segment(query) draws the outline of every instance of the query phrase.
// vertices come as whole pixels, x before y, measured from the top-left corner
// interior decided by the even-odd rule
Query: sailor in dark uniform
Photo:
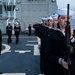
[[[39,48],[40,50],[40,66],[41,74],[45,73],[44,72],[44,67],[42,62],[44,62],[42,58],[43,57],[42,53],[43,55],[44,45],[43,47],[44,42],[43,44],[44,41],[42,39],[44,36],[45,31],[45,27],[47,24],[47,18],[43,17],[42,19],[42,23],[34,25],[33,24],[33,29],[34,27],[36,31],[37,29],[37,36],[40,38],[41,44]]]
[[[48,19],[44,17],[43,19],[42,17],[42,23],[43,21],[42,26],[41,24],[38,30],[39,32],[38,33],[38,37],[39,37],[41,42],[40,49],[40,68],[41,74],[44,74],[44,67],[45,69],[44,64],[44,58],[43,54],[45,47],[45,39],[46,35],[45,37],[45,32],[47,28],[46,26],[48,26]]]
[[[48,32],[50,31],[51,32],[53,31],[53,29],[51,29],[52,28],[52,23],[54,22],[52,21],[53,20],[52,17],[48,17],[48,18],[46,18],[44,17],[42,18],[42,21],[44,23],[37,25],[37,28],[36,29],[38,30],[37,32],[39,33],[37,34],[41,41],[41,46],[40,46],[40,70],[41,70],[41,74],[44,74],[44,69],[46,68],[44,66],[45,66],[45,63],[44,63],[45,61],[44,61],[44,55],[43,55],[45,50],[46,37],[47,38]],[[49,26],[49,25],[51,25]],[[51,27],[50,27],[51,26]]]
[[[54,26],[52,26],[53,24],[53,18],[50,16],[49,18],[48,16],[45,24],[47,25],[43,25],[41,31],[42,29],[40,36],[41,34],[41,38],[39,39],[41,39],[41,43],[40,56],[40,69],[43,74],[44,74],[45,70],[45,64],[44,55],[46,43],[47,36],[50,31],[51,33],[55,30],[51,28]]]
[[[12,42],[11,35],[12,37],[12,26],[10,22],[9,22],[7,26],[6,25],[6,30],[8,37],[8,41],[7,39],[8,44]]]
[[[29,32],[29,36],[31,36],[31,24],[29,24],[28,28]]]
[[[58,11],[59,18],[58,18],[60,29],[56,29],[53,33],[48,35],[46,43],[44,56],[45,58],[45,63],[46,61],[45,66],[45,75],[65,75],[65,72],[68,70],[69,66],[68,68],[68,63],[66,62],[66,58],[68,55],[67,47],[65,41],[65,30],[67,18],[67,9],[60,9],[59,13]],[[75,38],[73,36],[73,30],[74,29],[70,28],[70,36],[71,44],[74,48],[75,46]],[[69,14],[70,12],[69,16],[70,14],[69,21],[70,22],[72,18],[72,12],[74,12],[70,10]],[[75,75],[75,72],[74,74],[75,70],[74,72],[72,70],[71,74],[72,73],[71,75]]]
[[[0,28],[0,54],[1,56],[2,44],[2,33]],[[1,75],[3,72],[0,72]]]
[[[16,44],[18,44],[19,40],[19,35],[21,31],[21,29],[18,22],[17,24],[16,22],[16,26],[14,26],[14,28],[16,39]]]
[[[38,34],[38,32],[37,28],[39,24],[37,21],[34,25],[33,23],[33,28],[35,28],[35,36],[39,35]]]

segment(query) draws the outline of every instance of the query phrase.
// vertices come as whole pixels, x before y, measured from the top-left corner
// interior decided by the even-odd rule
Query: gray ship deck
[[[0,75],[41,75],[40,72],[40,66],[39,62],[40,64],[39,55],[40,57],[38,46],[38,41],[36,36],[33,36],[21,35],[19,40],[21,41],[16,45],[15,42],[15,37],[13,34],[12,39],[12,43],[8,45],[7,42],[7,35],[3,35],[2,38],[3,42],[2,40],[3,44],[3,46],[2,53],[0,59],[0,71],[4,73]]]

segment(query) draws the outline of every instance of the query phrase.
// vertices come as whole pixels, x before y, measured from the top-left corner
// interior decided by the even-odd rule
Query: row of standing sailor
[[[69,69],[69,64],[67,62],[67,55],[68,57],[67,47],[65,41],[65,30],[67,18],[67,9],[65,8],[66,9],[62,9],[58,10],[57,15],[58,13],[58,16],[55,20],[55,18],[53,20],[52,16],[55,17],[55,16],[56,14],[49,17],[47,18],[43,17],[42,20],[43,23],[41,24],[38,23],[33,25],[33,29],[34,27],[37,31],[37,36],[41,39],[40,54],[40,67],[41,73],[43,73],[45,75],[67,75],[67,72],[70,71],[70,75],[75,75],[75,67],[74,69],[75,61],[75,52],[71,53],[70,52],[70,56],[72,64],[70,70]],[[73,47],[74,51],[75,49],[75,39],[73,35],[73,30],[71,26],[70,29],[70,43]],[[69,22],[71,22],[72,18],[73,12],[74,11],[70,10],[69,17]]]

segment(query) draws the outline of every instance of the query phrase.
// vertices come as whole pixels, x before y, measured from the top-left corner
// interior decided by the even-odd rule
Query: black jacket
[[[45,65],[46,69],[45,67],[46,73],[45,71],[46,75],[64,75],[65,70],[66,71],[62,66],[63,65],[60,65],[58,61],[60,57],[61,58],[65,59],[65,62],[67,58],[66,58],[68,54],[67,51],[67,47],[65,41],[65,37],[62,32],[61,32],[57,30],[55,32],[49,35],[48,36],[46,43],[45,51],[44,56],[45,54],[44,58],[45,56],[46,67]],[[75,42],[71,45],[75,46]],[[73,73],[73,75],[74,75],[74,74]]]
[[[14,26],[15,35],[19,35],[21,30],[20,26],[18,27]]]
[[[11,35],[12,33],[12,26],[10,25],[9,27],[9,24],[6,28],[6,31],[8,35]]]

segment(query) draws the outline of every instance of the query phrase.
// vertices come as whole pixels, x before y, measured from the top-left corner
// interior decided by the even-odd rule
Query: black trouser
[[[12,42],[11,35],[12,34],[8,34],[8,38],[7,42],[10,43]]]
[[[65,72],[65,69],[62,67],[63,66],[58,64],[58,65],[57,64],[54,65],[54,63],[52,64],[49,61],[46,61],[46,65],[45,65],[45,72],[44,72],[44,75],[66,75],[64,73]],[[56,66],[57,65],[57,66]],[[58,65],[59,65],[59,66]]]
[[[36,37],[38,33],[36,29],[35,32]]]
[[[31,30],[29,30],[29,36],[31,36]]]
[[[42,44],[40,47],[40,68],[41,74],[44,74],[45,70],[45,58],[44,54],[45,48]]]
[[[15,34],[16,38],[16,45],[19,41],[19,34]]]
[[[44,56],[43,54],[40,54],[40,69],[42,74],[44,74],[45,65]]]

